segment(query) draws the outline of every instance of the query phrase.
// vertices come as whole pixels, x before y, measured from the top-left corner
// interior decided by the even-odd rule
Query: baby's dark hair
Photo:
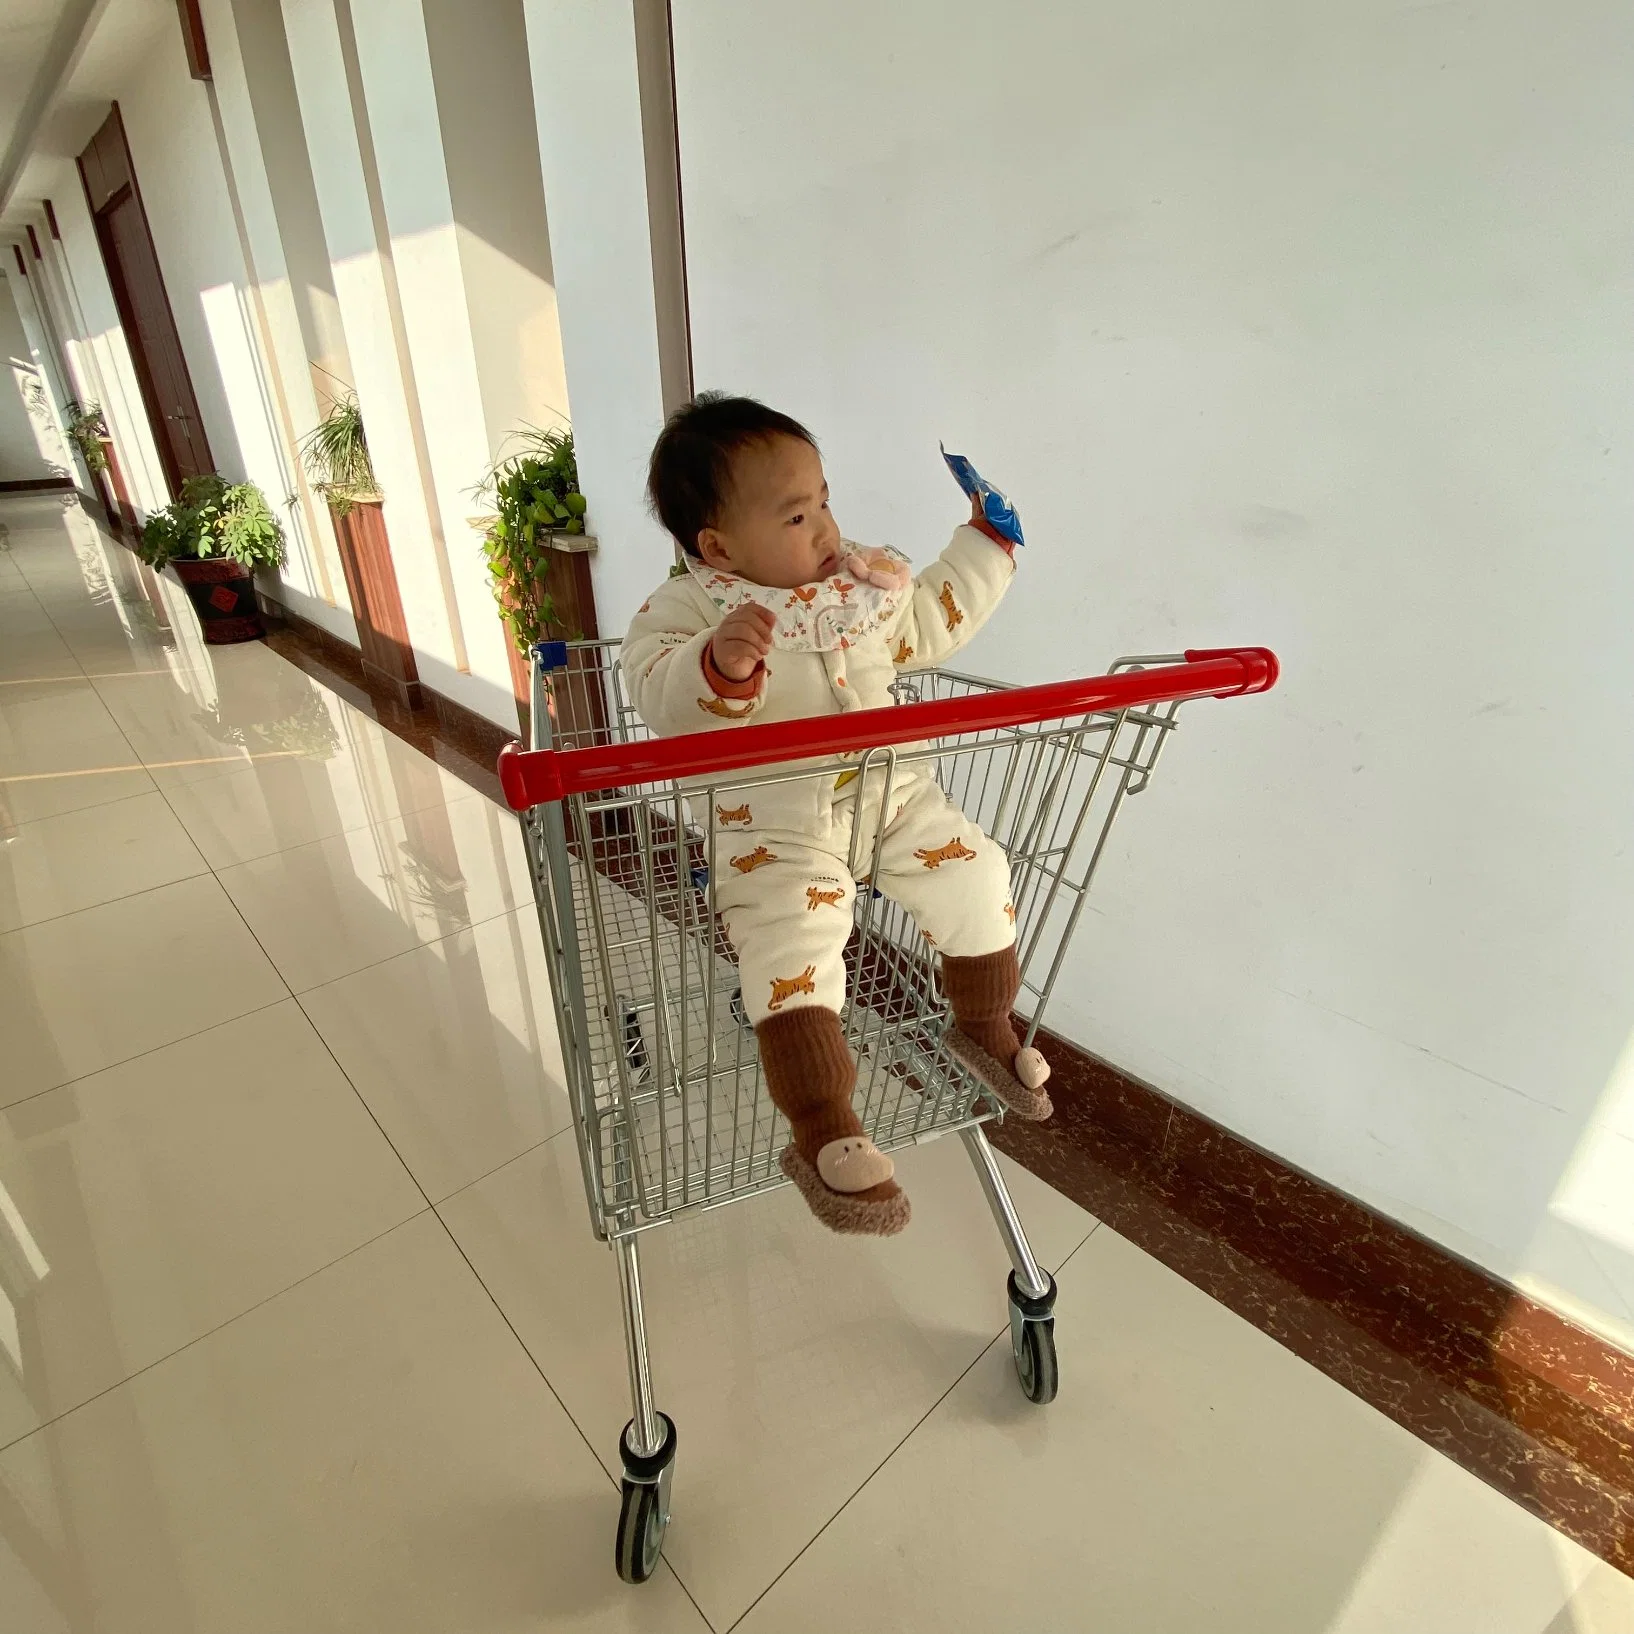
[[[794,437],[816,448],[815,439],[801,423],[751,398],[707,391],[672,413],[654,447],[649,464],[647,488],[650,505],[660,521],[689,555],[698,556],[697,539],[701,529],[716,525],[731,488],[733,460],[742,449],[784,437]]]

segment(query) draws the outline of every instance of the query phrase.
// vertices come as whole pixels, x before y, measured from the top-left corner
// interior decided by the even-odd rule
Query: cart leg
[[[638,1457],[649,1457],[659,1451],[664,1437],[653,1402],[640,1276],[638,1238],[627,1237],[615,1240],[614,1249],[618,1266],[634,1416],[625,1432],[626,1448]]]
[[[963,1141],[1010,1257],[1020,1291],[1035,1300],[1053,1293],[1053,1281],[1037,1264],[991,1147],[981,1126],[977,1125],[961,1131]]]
[[[1008,1286],[1012,1347],[1018,1376],[1026,1396],[1041,1405],[1053,1399],[1059,1384],[1052,1318],[1057,1289],[1053,1277],[1037,1264],[985,1132],[978,1124],[960,1133],[1012,1263]]]
[[[619,1273],[634,1413],[621,1436],[621,1508],[616,1541],[616,1564],[620,1577],[631,1583],[645,1582],[656,1568],[670,1514],[670,1489],[677,1438],[673,1421],[654,1408],[640,1281],[638,1238],[616,1238],[613,1245]]]

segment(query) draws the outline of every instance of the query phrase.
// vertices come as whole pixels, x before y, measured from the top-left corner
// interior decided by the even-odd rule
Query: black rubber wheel
[[[633,1424],[627,1425],[621,1439],[621,1458],[625,1469],[621,1485],[621,1506],[615,1549],[617,1571],[621,1579],[631,1584],[645,1583],[657,1567],[670,1514],[670,1492],[677,1442],[675,1426],[666,1414],[657,1414],[663,1441],[653,1453],[644,1456],[633,1452],[630,1440]]]
[[[1057,1394],[1059,1377],[1054,1335],[1053,1319],[1031,1321],[1023,1320],[1013,1324],[1012,1333],[1013,1352],[1019,1381],[1028,1400],[1039,1405],[1051,1403]]]
[[[621,1482],[621,1506],[616,1543],[616,1561],[619,1578],[628,1583],[639,1584],[648,1580],[658,1564],[668,1519],[665,1509],[665,1495],[659,1483],[633,1481],[627,1478]]]

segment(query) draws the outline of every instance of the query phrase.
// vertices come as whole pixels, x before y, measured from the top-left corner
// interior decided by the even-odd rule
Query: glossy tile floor
[[[0,502],[0,962],[0,1629],[7,1634],[191,1634],[559,1630],[1102,1630],[1125,1634],[1629,1634],[1634,1584],[1495,1494],[1022,1171],[1010,1172],[1041,1257],[1059,1270],[1062,1392],[1047,1410],[1021,1400],[1008,1359],[1001,1250],[956,1142],[928,1146],[903,1162],[917,1217],[904,1239],[863,1245],[821,1235],[789,1192],[677,1224],[645,1239],[659,1394],[681,1430],[667,1566],[640,1590],[613,1576],[616,1438],[627,1412],[614,1269],[589,1234],[521,848],[513,819],[259,645],[203,649],[177,592],[152,606],[130,557],[53,499]]]

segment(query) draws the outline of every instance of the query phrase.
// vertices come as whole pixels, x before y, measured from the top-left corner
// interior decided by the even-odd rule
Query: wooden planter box
[[[587,535],[551,534],[551,552],[542,590],[551,598],[557,616],[544,633],[547,640],[595,640],[599,634],[589,562],[597,546],[594,538]],[[558,687],[558,717],[554,733],[576,747],[605,740],[608,717],[599,674],[583,669],[576,659],[566,685]],[[522,739],[527,742],[530,734],[530,677],[527,659],[517,649],[508,623],[504,624],[511,675]]]
[[[407,709],[419,709],[424,700],[403,609],[381,501],[355,501],[343,514],[331,507],[347,588],[357,626],[363,666],[371,676],[388,686]]]
[[[104,470],[92,473],[97,489],[96,496],[103,506],[111,527],[117,533],[138,532],[135,512],[113,442],[109,437],[98,439],[105,458]]]

